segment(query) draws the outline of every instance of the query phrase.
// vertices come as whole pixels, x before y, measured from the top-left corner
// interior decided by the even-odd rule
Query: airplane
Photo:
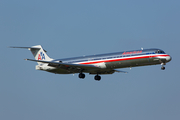
[[[46,53],[47,51],[43,49],[41,45],[35,45],[37,46],[27,47],[10,47],[13,48],[22,48],[30,50],[35,58],[36,59],[24,59],[26,60],[33,61],[38,63],[38,65],[36,65],[36,70],[41,70],[57,74],[72,74],[79,73],[79,78],[83,79],[85,78],[85,74],[83,73],[87,73],[95,75],[94,79],[98,81],[102,80],[100,75],[107,74],[112,74],[115,72],[119,72],[128,73],[124,71],[117,70],[115,69],[124,68],[128,68],[142,66],[152,65],[161,64],[161,69],[163,70],[165,69],[164,65],[166,65],[166,63],[171,61],[172,57],[164,52],[163,50],[159,49],[144,49],[128,51],[111,53],[84,56],[80,57],[67,58],[59,59],[53,59],[49,57]]]

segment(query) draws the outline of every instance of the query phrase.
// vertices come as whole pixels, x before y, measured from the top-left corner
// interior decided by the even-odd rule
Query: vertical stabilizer
[[[32,53],[36,60],[43,60],[48,61],[52,60],[46,53],[46,52],[42,47],[41,45],[36,45],[38,46],[33,46],[29,48],[28,48]]]

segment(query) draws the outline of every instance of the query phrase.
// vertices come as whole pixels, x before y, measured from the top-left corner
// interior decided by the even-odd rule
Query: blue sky
[[[171,119],[176,120],[180,117],[180,84],[179,65],[180,23],[180,2],[177,0],[153,0],[149,1],[139,0],[128,0],[124,1],[108,0],[95,0],[85,1],[81,0],[71,1],[61,1],[55,0],[51,1],[43,0],[33,0],[29,1],[21,0],[0,0],[0,38],[1,42],[0,47],[1,74],[0,85],[0,119],[5,120],[37,120],[41,119],[46,120],[53,119],[74,120],[85,120],[99,119],[107,120],[112,119],[117,120],[121,119],[126,120],[158,120],[160,119],[167,120]],[[35,65],[38,63],[22,60],[26,58],[33,58],[32,54],[27,50],[6,48],[9,46],[31,46],[41,44],[48,53],[49,56],[56,59],[59,58],[73,57],[77,56],[132,50],[143,48],[160,48],[173,57],[172,61],[166,65],[166,70],[162,71],[160,65],[132,68],[120,69],[128,72],[128,74],[116,73],[112,75],[102,75],[102,80],[98,82],[94,80],[94,76],[86,74],[86,78],[82,80],[78,78],[78,74],[72,75],[59,75],[35,70]]]

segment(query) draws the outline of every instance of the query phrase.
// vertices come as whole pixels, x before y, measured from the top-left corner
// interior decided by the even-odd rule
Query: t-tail
[[[37,46],[27,47],[10,47],[13,48],[20,48],[27,49],[31,51],[33,55],[36,60],[46,61],[50,61],[53,60],[53,59],[49,57],[46,53],[46,52],[42,47],[41,45],[35,45]],[[43,64],[39,62],[38,62],[38,64]]]

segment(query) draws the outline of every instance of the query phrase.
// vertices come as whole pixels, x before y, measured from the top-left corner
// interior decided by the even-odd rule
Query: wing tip
[[[129,73],[125,71],[115,70],[115,72],[122,73],[128,74],[126,73]]]

